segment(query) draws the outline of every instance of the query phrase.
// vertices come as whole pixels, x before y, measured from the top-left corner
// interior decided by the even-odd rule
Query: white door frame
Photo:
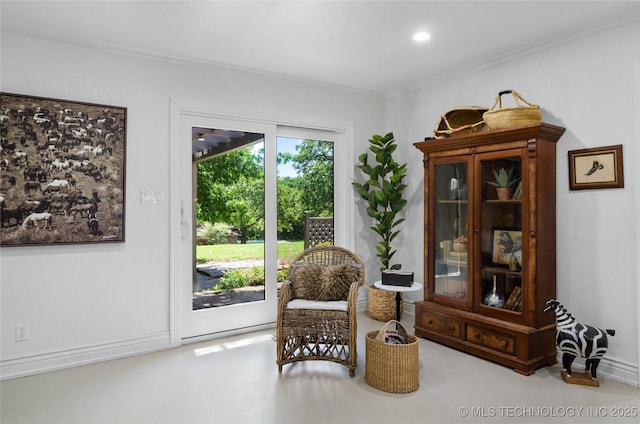
[[[181,196],[182,226],[189,229],[189,233],[182,236],[180,287],[182,298],[182,341],[188,338],[197,341],[204,337],[209,338],[213,335],[227,335],[233,332],[240,332],[272,326],[276,322],[277,295],[276,208],[276,174],[274,166],[265,166],[264,173],[264,224],[265,228],[264,261],[265,288],[263,300],[196,310],[192,310],[192,286],[194,275],[194,245],[196,214],[194,208],[194,168],[191,148],[193,127],[200,127],[248,132],[264,135],[265,164],[276,163],[275,139],[276,126],[272,124],[199,115],[182,115],[181,145],[190,147],[182,150],[180,162],[183,168],[189,168],[179,179],[182,190]]]
[[[255,126],[267,128],[290,127],[302,129],[306,128],[334,132],[338,134],[334,152],[334,180],[345,183],[336,184],[334,189],[335,211],[334,225],[337,230],[335,236],[335,244],[352,249],[354,202],[353,193],[348,182],[353,179],[353,154],[352,124],[347,122],[331,121],[281,114],[269,114],[215,105],[198,103],[177,99],[170,99],[170,230],[170,329],[172,346],[178,346],[184,343],[183,324],[183,310],[184,306],[182,284],[186,272],[191,273],[191,264],[188,271],[184,269],[186,265],[183,256],[183,243],[192,243],[192,228],[191,205],[184,201],[185,194],[191,197],[191,122],[198,118],[206,118],[237,121],[243,124],[256,124],[247,129],[251,131]],[[275,159],[275,132],[267,131],[265,138],[265,161]],[[265,273],[274,271],[269,268],[277,266],[277,254],[273,248],[271,253],[265,251]],[[275,169],[265,169],[265,196],[268,190],[275,190]],[[207,335],[206,338],[213,338],[249,331],[243,328],[236,330]],[[265,240],[269,237],[276,239],[276,225],[265,225]],[[272,137],[273,143],[269,150],[266,145],[267,140]],[[190,141],[186,146],[185,137]],[[273,219],[277,219],[273,210]],[[275,307],[273,313],[275,323]],[[191,341],[199,340],[194,337]]]

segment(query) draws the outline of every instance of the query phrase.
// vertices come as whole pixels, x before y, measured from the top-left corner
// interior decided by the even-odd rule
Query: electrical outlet
[[[21,324],[16,324],[15,330],[16,328],[15,338],[16,342],[25,341],[29,339],[29,324],[25,323]]]

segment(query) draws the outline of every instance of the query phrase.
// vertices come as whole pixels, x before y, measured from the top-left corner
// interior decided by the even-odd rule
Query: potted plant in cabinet
[[[487,183],[496,187],[496,192],[499,200],[510,200],[512,195],[515,184],[520,180],[520,177],[514,177],[515,168],[510,168],[508,171],[504,168],[500,168],[499,170],[493,169],[494,181],[486,181]]]
[[[370,227],[381,239],[376,245],[377,255],[381,264],[380,272],[387,269],[396,270],[401,269],[401,264],[391,264],[391,260],[396,252],[392,247],[392,242],[399,233],[397,226],[402,223],[405,219],[398,216],[407,204],[407,200],[403,198],[403,192],[407,186],[403,183],[407,169],[407,164],[400,164],[394,159],[393,154],[397,148],[394,136],[391,132],[383,136],[375,134],[369,141],[370,145],[368,151],[372,153],[376,164],[370,164],[368,152],[365,152],[358,157],[359,162],[356,166],[364,173],[367,179],[364,183],[356,182],[352,183],[356,191],[367,204],[367,214],[374,220],[374,225]],[[369,311],[372,318],[384,321],[395,318],[395,297],[393,293],[375,288],[372,284],[369,289]]]

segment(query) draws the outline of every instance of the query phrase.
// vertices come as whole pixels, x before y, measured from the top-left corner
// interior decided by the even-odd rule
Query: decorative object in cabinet
[[[556,144],[565,128],[543,123],[415,143],[416,147],[423,153],[424,175],[424,273],[425,279],[424,300],[416,303],[415,334],[504,365],[526,375],[534,373],[536,369],[556,362],[555,327],[553,319],[543,312],[546,300],[555,296],[556,267],[556,247],[555,236]],[[514,189],[508,197],[499,199],[493,183],[496,176],[507,177],[504,184]]]
[[[484,298],[484,304],[500,308],[504,305],[504,298],[501,293],[498,292],[497,287],[497,279],[495,274],[493,280],[493,285],[491,290]]]
[[[510,168],[508,172],[505,168],[500,168],[499,170],[493,169],[494,181],[487,181],[487,183],[492,185],[496,187],[496,193],[499,200],[510,200],[513,192],[513,187],[520,179],[520,177],[514,177],[514,172],[515,168]]]

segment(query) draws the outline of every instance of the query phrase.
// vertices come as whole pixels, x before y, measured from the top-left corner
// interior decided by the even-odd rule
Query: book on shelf
[[[512,195],[512,199],[515,200],[521,200],[522,198],[522,180],[520,180],[514,191]]]
[[[522,298],[523,297],[519,296],[512,308],[513,311],[520,312],[522,308]]]
[[[522,297],[521,286],[516,286],[513,290],[503,308],[515,311],[520,311],[521,309]]]

